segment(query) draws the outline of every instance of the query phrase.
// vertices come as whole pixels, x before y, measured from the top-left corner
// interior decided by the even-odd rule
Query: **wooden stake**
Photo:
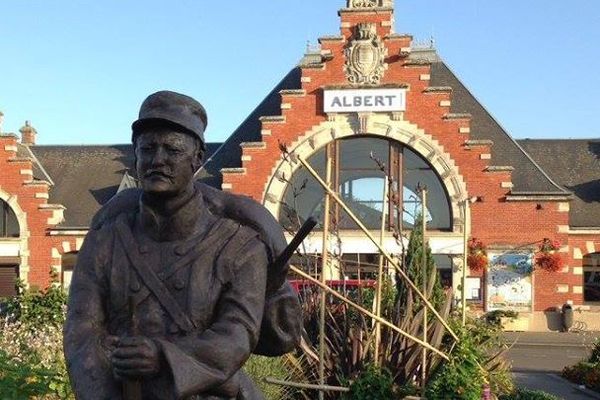
[[[448,356],[444,353],[436,348],[416,337],[411,335],[388,321],[376,315],[372,312],[353,302],[326,285],[321,283],[319,280],[315,279],[300,269],[292,265],[291,265],[289,269],[303,278],[318,286],[322,289],[343,302],[351,306],[370,318],[374,319],[381,324],[386,326],[413,341],[430,350],[446,360],[449,360]]]
[[[383,280],[383,272],[384,256],[380,254],[379,259],[377,281],[376,304],[375,309],[377,317],[381,317],[382,288]],[[384,179],[383,202],[382,207],[382,214],[380,234],[380,245],[383,246],[386,224],[387,197],[388,195],[388,178],[386,175]],[[374,357],[376,365],[380,365],[379,356],[379,350],[381,339],[381,325],[376,322],[375,329],[375,342]]]
[[[409,278],[406,273],[386,251],[379,244],[360,220],[355,215],[350,209],[337,195],[337,194],[328,187],[318,174],[301,156],[297,156],[298,160],[326,191],[336,203],[338,203],[350,217],[359,227],[378,249],[379,251],[396,270],[411,288],[425,303],[435,316],[457,342],[459,338],[449,325],[426,298],[423,294]]]
[[[425,297],[428,297],[427,288],[427,253],[426,230],[427,221],[426,220],[427,189],[423,187],[421,191],[422,205],[422,209],[421,213],[422,219],[422,290]],[[423,347],[422,352],[421,379],[421,384],[424,389],[426,385],[427,369],[427,349]],[[423,316],[423,341],[428,342],[428,318],[427,307],[424,305]]]
[[[310,389],[322,391],[348,392],[351,390],[345,387],[334,386],[326,385],[318,385],[303,383],[280,380],[271,377],[267,377],[263,379],[267,383],[281,386],[285,386],[306,389]]]
[[[468,219],[469,215],[469,209],[470,201],[468,198],[463,201],[463,219],[464,223],[463,232],[463,266],[462,271],[461,294],[462,316],[462,325],[465,326],[466,324],[466,282],[468,263],[468,232],[467,228],[469,223]]]
[[[319,385],[325,385],[325,373],[324,369],[325,365],[325,325],[326,303],[326,293],[321,291],[320,304],[319,340]],[[322,258],[321,261],[321,283],[326,286],[326,276],[325,272],[328,262],[329,232],[330,210],[330,196],[326,191],[324,200],[323,225]],[[328,146],[326,157],[326,181],[327,189],[330,190],[331,182],[331,172],[332,168],[331,155]],[[324,400],[324,394],[321,390],[319,393],[319,400]]]

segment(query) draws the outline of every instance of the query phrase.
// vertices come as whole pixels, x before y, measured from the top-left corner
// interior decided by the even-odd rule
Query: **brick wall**
[[[61,222],[63,206],[48,203],[50,182],[33,180],[32,172],[33,167],[31,158],[17,156],[17,136],[3,133],[0,137],[0,189],[6,198],[5,201],[15,201],[22,212],[20,224],[26,224],[26,229],[20,236],[28,238],[21,247],[22,271],[29,267],[28,273],[21,277],[31,286],[43,288],[48,285],[50,277],[50,269],[55,263],[52,250],[54,245],[52,239],[48,235],[48,230]]]
[[[280,117],[262,119],[262,143],[243,147],[243,168],[224,172],[224,189],[246,194],[261,202],[270,177],[280,157],[279,143],[291,144],[308,130],[326,120],[327,116],[323,113],[322,90],[323,86],[348,85],[343,67],[345,62],[344,50],[352,36],[354,26],[360,22],[376,23],[378,33],[383,39],[389,54],[385,60],[388,66],[381,84],[405,84],[408,88],[404,118],[434,137],[456,165],[456,172],[463,177],[468,195],[481,197],[482,201],[472,205],[472,235],[481,239],[488,245],[510,248],[534,246],[544,238],[553,238],[569,246],[568,216],[563,203],[551,201],[528,201],[510,202],[505,200],[512,187],[511,172],[507,169],[487,169],[490,165],[492,143],[470,141],[470,116],[450,114],[452,91],[439,88],[435,90],[429,89],[430,65],[407,58],[412,38],[405,35],[390,35],[392,12],[341,12],[341,36],[320,39],[322,54],[330,54],[334,56],[321,65],[302,66],[302,91],[281,93],[282,108]],[[534,272],[534,302],[536,311],[572,300],[578,305],[582,300],[581,294],[573,291],[581,282],[581,276],[573,273],[573,267],[581,260],[572,260],[572,251],[564,254],[568,269],[552,274],[541,271]]]

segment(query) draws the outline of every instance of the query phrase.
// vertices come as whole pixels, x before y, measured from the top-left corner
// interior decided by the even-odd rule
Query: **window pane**
[[[313,215],[322,223],[323,219],[321,214],[323,206],[324,191],[317,181],[303,168],[299,168],[290,180],[288,176],[289,181],[283,197],[283,202],[280,207],[279,220],[285,228],[295,230],[299,228],[304,221]],[[308,163],[313,167],[320,176],[324,178],[326,175],[326,149],[324,148],[307,159]]]
[[[369,229],[378,229],[381,225],[383,202],[384,174],[380,169],[379,163],[387,168],[389,164],[389,140],[372,137],[355,137],[339,141],[339,160],[340,168],[338,189],[342,199],[360,221]],[[340,209],[339,216],[339,229],[359,229],[346,212]]]
[[[340,174],[340,183],[339,192],[343,201],[367,228],[376,229],[380,227],[381,223],[383,204],[383,199],[384,179],[381,175],[381,171],[342,171]],[[340,212],[339,228],[343,229],[358,229],[358,227],[345,212]],[[375,174],[380,176],[373,176]]]
[[[14,212],[10,206],[4,201],[0,200],[0,237],[19,237],[19,233],[20,233],[18,221]]]
[[[387,140],[370,137],[357,137],[339,141],[339,157],[341,170],[356,169],[379,170],[377,163],[370,157],[372,153],[374,158],[387,166],[389,165],[389,143]]]
[[[421,213],[421,200],[417,189],[419,185],[427,187],[427,220],[429,229],[450,229],[451,225],[450,204],[445,190],[436,172],[418,155],[408,148],[404,148],[403,155],[404,212],[403,219],[405,228],[411,228],[417,215]]]
[[[593,253],[585,255],[583,260],[584,276],[583,274],[584,282],[584,301],[589,302],[600,302],[600,253]]]

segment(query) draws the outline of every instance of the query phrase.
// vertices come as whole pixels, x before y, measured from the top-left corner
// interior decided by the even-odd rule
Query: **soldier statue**
[[[280,226],[264,208],[249,198],[220,191],[194,181],[194,175],[201,166],[206,148],[203,134],[207,125],[206,112],[200,103],[190,97],[170,91],[162,91],[151,95],[142,103],[138,119],[132,124],[132,137],[139,188],[121,191],[97,213],[79,254],[70,289],[67,318],[64,330],[64,348],[69,374],[77,398],[98,400],[181,399],[263,399],[261,394],[241,369],[251,353],[275,356],[291,351],[298,343],[301,327],[301,312],[297,297],[286,280],[287,264],[277,257],[287,246]]]

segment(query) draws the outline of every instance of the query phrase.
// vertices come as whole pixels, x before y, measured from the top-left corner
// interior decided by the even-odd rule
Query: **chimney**
[[[1,110],[0,113],[0,134],[2,134],[3,130],[4,115]]]
[[[28,146],[31,145],[35,145],[36,137],[37,133],[36,129],[31,126],[30,121],[26,121],[25,124],[19,131],[21,134],[21,143]]]

